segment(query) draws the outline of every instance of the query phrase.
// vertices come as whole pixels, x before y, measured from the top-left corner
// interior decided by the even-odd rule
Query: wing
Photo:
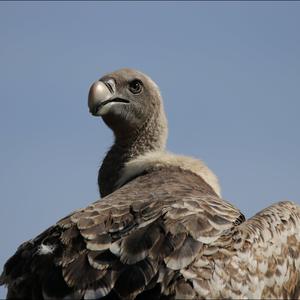
[[[300,210],[299,206],[291,202],[281,202],[271,206],[257,214],[239,227],[237,233],[243,241],[239,256],[241,262],[251,261],[245,272],[249,270],[248,283],[248,287],[244,285],[244,289],[251,289],[247,292],[262,298],[282,298],[299,299],[300,295],[300,257],[299,253],[300,249]]]
[[[182,270],[188,268],[205,249],[210,244],[215,242],[227,231],[244,220],[243,215],[230,204],[218,198],[209,185],[193,173],[176,168],[161,168],[153,171],[137,178],[103,199],[92,204],[86,208],[78,211],[63,219],[36,238],[20,246],[16,253],[7,263],[1,280],[7,284],[9,289],[8,296],[24,298],[61,298],[65,297],[95,299],[103,297],[129,299],[157,299],[164,295],[170,298],[181,296],[192,297],[196,295],[191,281],[185,280]]]
[[[205,298],[258,299],[300,299],[300,207],[291,202],[282,202],[273,205],[259,213],[250,219],[232,228],[215,241],[205,247],[202,253],[198,254],[194,262],[181,272],[186,280],[191,282],[198,296]]]

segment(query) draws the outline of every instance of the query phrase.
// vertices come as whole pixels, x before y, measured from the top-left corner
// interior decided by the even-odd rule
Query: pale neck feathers
[[[143,155],[141,155],[127,162],[121,172],[121,175],[116,185],[117,188],[121,186],[125,183],[132,178],[137,176],[142,173],[154,167],[172,167],[176,166],[184,170],[188,170],[201,177],[215,192],[218,196],[222,196],[221,195],[220,187],[216,175],[200,160],[190,157],[180,155],[176,155],[169,152],[163,151],[157,151],[153,152],[149,152]]]

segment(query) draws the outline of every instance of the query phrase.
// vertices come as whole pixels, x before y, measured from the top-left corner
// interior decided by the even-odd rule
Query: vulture
[[[7,299],[13,299],[196,299],[223,298],[246,299],[271,298],[300,299],[300,207],[294,203],[287,201],[274,204],[247,220],[239,210],[221,197],[218,179],[210,169],[200,160],[166,152],[167,123],[158,86],[146,74],[130,69],[122,69],[106,75],[91,85],[87,104],[92,115],[101,117],[114,134],[114,144],[108,152],[99,171],[98,181],[101,198],[85,208],[77,210],[62,219],[36,237],[20,245],[14,255],[6,262],[0,281],[8,287]]]

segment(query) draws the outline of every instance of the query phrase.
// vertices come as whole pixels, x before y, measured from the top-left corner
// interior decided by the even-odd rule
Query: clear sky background
[[[90,84],[105,73],[124,67],[136,68],[151,76],[160,85],[169,122],[168,149],[176,153],[190,155],[203,159],[219,177],[224,197],[238,207],[249,217],[272,203],[286,199],[300,203],[300,133],[300,2],[291,2],[94,2],[0,2],[0,199],[1,203],[0,228],[1,243],[0,270],[8,257],[13,254],[20,243],[33,237],[70,212],[98,199],[97,170],[112,141],[112,134],[99,119],[88,115],[87,96]],[[5,291],[2,287],[0,297],[4,297]]]

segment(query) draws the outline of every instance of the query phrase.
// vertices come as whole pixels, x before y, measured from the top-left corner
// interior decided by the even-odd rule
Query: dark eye
[[[137,94],[141,92],[142,90],[142,82],[139,80],[135,80],[131,81],[129,85],[129,89],[133,94]]]

